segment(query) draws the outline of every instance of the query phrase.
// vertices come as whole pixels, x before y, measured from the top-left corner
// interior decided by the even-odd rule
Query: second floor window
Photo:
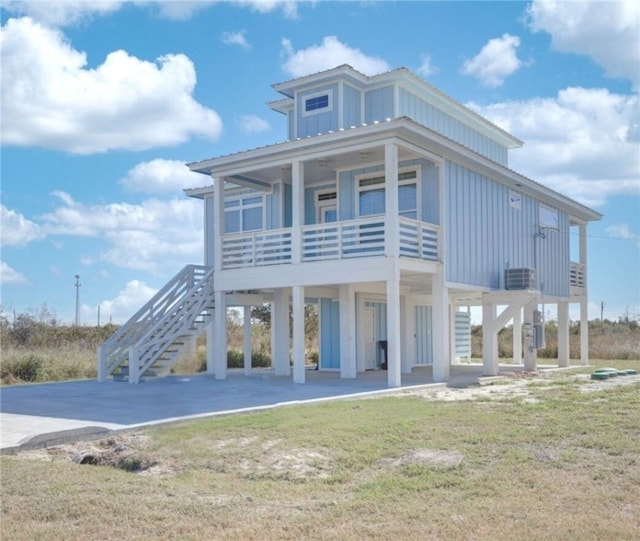
[[[264,213],[263,211],[264,203],[262,196],[252,196],[233,199],[225,201],[225,214],[224,218],[225,228],[225,233],[234,233],[264,229],[263,217]]]
[[[304,98],[302,110],[302,115],[305,116],[332,111],[332,91],[326,91],[324,92],[308,95]]]
[[[379,215],[384,214],[385,210],[385,180],[384,176],[379,176],[375,177],[363,178],[358,181],[358,211],[360,217]],[[418,195],[417,172],[415,169],[409,171],[401,172],[398,176],[399,215],[409,218],[418,219]]]

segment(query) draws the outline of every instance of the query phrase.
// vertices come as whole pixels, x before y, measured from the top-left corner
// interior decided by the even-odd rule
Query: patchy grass
[[[499,393],[486,400],[481,394],[444,402],[427,393],[321,404],[158,427],[100,442],[76,444],[71,450],[55,449],[1,458],[2,488],[1,538],[15,540],[54,539],[215,539],[248,540],[319,539],[327,540],[398,539],[512,540],[571,539],[586,541],[608,539],[635,539],[640,528],[640,383],[636,380],[592,382],[584,375],[556,374],[542,385],[527,385],[527,393]],[[122,456],[146,468],[121,467]],[[105,457],[79,465],[77,456]]]

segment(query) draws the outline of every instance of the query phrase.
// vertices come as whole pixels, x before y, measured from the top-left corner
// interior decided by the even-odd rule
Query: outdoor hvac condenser
[[[535,269],[527,268],[514,268],[505,270],[505,290],[525,290],[536,289],[536,274]]]

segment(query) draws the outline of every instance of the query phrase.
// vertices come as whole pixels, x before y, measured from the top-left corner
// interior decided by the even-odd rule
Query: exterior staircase
[[[213,316],[214,304],[213,268],[188,264],[175,276],[143,307],[122,326],[103,344],[98,349],[98,381],[103,382],[110,376],[115,380],[139,383],[142,377],[164,376],[168,374],[172,366],[178,359],[185,348],[200,335]]]

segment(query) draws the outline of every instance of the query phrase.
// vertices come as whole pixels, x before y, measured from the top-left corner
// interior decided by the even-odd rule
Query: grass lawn
[[[77,457],[120,456],[123,460],[96,465],[74,463],[63,448],[26,452],[19,456],[1,456],[2,516],[0,536],[3,540],[96,540],[197,539],[274,540],[295,539],[342,540],[386,539],[403,540],[638,540],[640,529],[640,383],[595,382],[572,373],[561,373],[526,383],[525,392],[450,401],[438,400],[426,393],[286,408],[264,412],[170,425],[116,436],[108,440],[75,444]]]

